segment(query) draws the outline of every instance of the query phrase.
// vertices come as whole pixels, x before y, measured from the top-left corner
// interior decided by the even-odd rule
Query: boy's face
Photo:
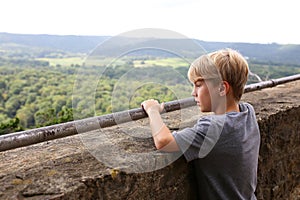
[[[216,104],[215,100],[217,100],[219,98],[218,87],[214,85],[211,81],[208,80],[206,81],[202,79],[198,79],[200,80],[196,80],[193,84],[193,88],[192,95],[195,99],[196,102],[199,107],[201,112],[214,112],[216,105],[213,104]]]

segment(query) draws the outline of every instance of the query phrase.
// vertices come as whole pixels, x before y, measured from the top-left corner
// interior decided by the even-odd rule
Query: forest
[[[74,120],[139,107],[142,101],[149,98],[155,98],[162,102],[183,98],[190,96],[191,85],[187,80],[186,75],[189,65],[187,61],[177,57],[159,56],[153,54],[147,55],[146,54],[126,56],[116,59],[108,57],[101,58],[103,62],[97,60],[97,64],[87,64],[89,60],[84,60],[88,55],[82,51],[72,52],[56,48],[49,48],[38,46],[27,45],[9,42],[0,44],[0,135]],[[266,60],[249,57],[248,61],[251,72],[260,76],[264,80],[300,73],[300,67],[297,63],[271,62]],[[257,82],[256,76],[250,76],[249,83]]]

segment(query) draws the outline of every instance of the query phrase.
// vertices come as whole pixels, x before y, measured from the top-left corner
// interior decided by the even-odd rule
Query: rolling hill
[[[223,48],[232,48],[240,51],[243,55],[256,62],[276,64],[286,64],[300,66],[300,45],[293,44],[285,45],[274,43],[269,44],[249,43],[211,42],[193,39],[168,39],[146,38],[142,39],[138,38],[129,38],[119,37],[119,38],[107,36],[97,36],[53,35],[40,35],[22,34],[0,33],[0,53],[6,50],[13,49],[35,52],[59,52],[82,53],[87,54],[97,47],[101,43],[107,46],[106,48],[101,48],[100,50],[102,55],[113,56],[117,55],[129,49],[144,47],[160,47],[162,46],[168,49],[174,50],[175,53],[187,55],[197,57],[199,54],[199,46],[197,47],[190,45],[192,40],[196,44],[201,46],[203,50],[208,52]],[[151,53],[155,56],[166,56],[166,54],[157,55],[154,51],[148,50],[147,54]],[[182,51],[177,52],[178,49]]]

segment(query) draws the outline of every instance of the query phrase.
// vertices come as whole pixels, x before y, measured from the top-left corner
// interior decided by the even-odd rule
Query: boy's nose
[[[191,95],[194,97],[196,96],[196,94],[195,87],[192,91]]]

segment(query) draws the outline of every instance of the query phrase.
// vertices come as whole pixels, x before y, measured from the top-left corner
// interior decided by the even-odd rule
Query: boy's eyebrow
[[[202,78],[198,78],[193,82],[195,83],[199,81],[204,81],[204,79]]]

